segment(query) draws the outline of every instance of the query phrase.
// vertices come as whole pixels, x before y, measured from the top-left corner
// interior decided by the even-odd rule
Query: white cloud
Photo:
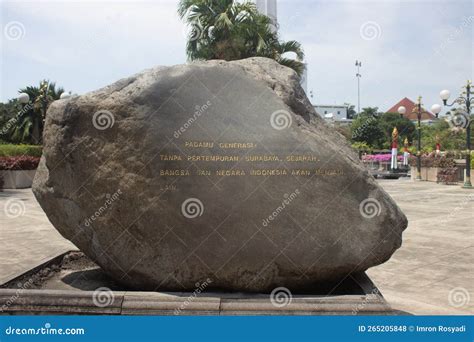
[[[2,81],[3,88],[2,99],[14,96],[18,88],[26,84],[35,83],[42,77],[51,78],[78,92],[89,91],[132,73],[160,64],[167,65],[185,62],[183,26],[176,13],[176,2],[164,1],[153,2],[149,1],[141,2],[109,1],[104,2],[82,1],[73,2],[43,1],[39,3],[15,2],[3,3],[2,21],[18,20],[24,24],[26,32],[25,37],[18,41],[6,41],[2,53],[3,64]],[[15,71],[14,67],[22,69],[23,78]]]
[[[441,88],[459,89],[468,77],[472,77],[472,57],[473,23],[466,24],[459,30],[460,23],[468,17],[466,10],[471,4],[466,1],[445,3],[438,1],[331,1],[280,1],[278,17],[284,39],[295,39],[301,41],[305,50],[309,67],[309,76],[308,89],[313,89],[316,103],[341,103],[346,102],[357,103],[357,86],[355,60],[362,60],[361,97],[361,106],[377,106],[384,111],[405,96],[415,98],[419,94],[424,95],[426,105],[439,101],[438,93]],[[374,39],[370,40],[363,39],[360,34],[361,25],[368,22],[374,22],[379,29]],[[459,32],[450,42],[448,47],[439,48],[455,32]],[[292,12],[297,13],[296,17],[292,19]]]
[[[357,93],[354,63],[356,59],[362,60],[362,106],[378,106],[384,110],[405,96],[413,98],[424,94],[427,105],[438,101],[437,94],[441,88],[450,88],[454,93],[473,73],[473,58],[472,54],[474,19],[461,26],[470,14],[466,9],[472,8],[472,2],[463,0],[454,2],[428,1],[339,1],[279,0],[278,16],[282,38],[299,40],[303,45],[309,65],[308,89],[314,89],[316,103],[350,102],[356,105]],[[17,41],[2,40],[2,55],[1,100],[13,97],[19,87],[38,82],[42,78],[49,78],[78,93],[89,91],[151,66],[185,63],[185,39],[183,35],[183,26],[176,13],[177,0],[137,1],[80,1],[5,1],[1,3],[2,28],[8,21],[17,20],[24,24],[26,32],[25,37]],[[360,34],[360,27],[367,22],[374,22],[381,28],[378,36],[371,40],[364,40]]]

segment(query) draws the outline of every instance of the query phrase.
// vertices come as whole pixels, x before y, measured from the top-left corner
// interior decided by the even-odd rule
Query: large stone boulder
[[[312,288],[319,284],[342,280],[351,274],[385,262],[400,245],[407,220],[395,203],[368,173],[343,137],[321,120],[304,94],[295,72],[268,59],[252,58],[235,62],[213,61],[150,69],[93,92],[54,102],[48,110],[44,133],[44,152],[34,183],[34,193],[52,223],[63,236],[71,241],[114,278],[132,288],[147,290],[192,290],[204,281],[209,287],[238,291],[268,291],[281,286],[294,290]]]

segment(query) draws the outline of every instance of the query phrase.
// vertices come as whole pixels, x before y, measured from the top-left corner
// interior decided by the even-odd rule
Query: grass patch
[[[4,144],[0,144],[0,157],[11,157],[24,156],[41,157],[42,153],[42,146],[36,145],[26,145]]]

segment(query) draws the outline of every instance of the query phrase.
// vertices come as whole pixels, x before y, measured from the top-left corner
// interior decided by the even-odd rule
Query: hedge
[[[17,156],[15,157],[0,157],[0,170],[35,170],[39,163],[41,157],[23,156]]]
[[[424,167],[431,167],[446,168],[455,167],[456,165],[454,158],[445,156],[446,155],[440,156],[438,156],[433,153],[428,154],[430,155],[422,155],[421,158],[421,166]],[[409,162],[411,166],[415,167],[417,164],[417,157],[412,155],[411,154]]]
[[[41,157],[42,153],[42,146],[36,145],[24,145],[4,144],[0,144],[0,157],[9,157],[22,156]]]

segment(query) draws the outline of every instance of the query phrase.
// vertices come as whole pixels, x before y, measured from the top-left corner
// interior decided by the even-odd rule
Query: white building
[[[305,63],[305,68],[301,77],[300,83],[305,93],[307,94],[307,83],[308,69],[308,65],[309,64]]]
[[[275,32],[278,28],[277,7],[277,0],[255,0],[256,5],[259,12],[271,18],[274,24],[272,27]],[[305,69],[302,76],[301,74],[301,79],[300,83],[306,94],[307,92],[307,64],[305,64]]]
[[[348,118],[348,106],[344,105],[314,105],[313,107],[320,116],[327,121],[340,122],[345,122],[350,123],[352,120]]]
[[[277,16],[277,0],[256,0],[256,5],[259,12],[271,18],[274,24],[272,28],[276,31],[278,27]]]

